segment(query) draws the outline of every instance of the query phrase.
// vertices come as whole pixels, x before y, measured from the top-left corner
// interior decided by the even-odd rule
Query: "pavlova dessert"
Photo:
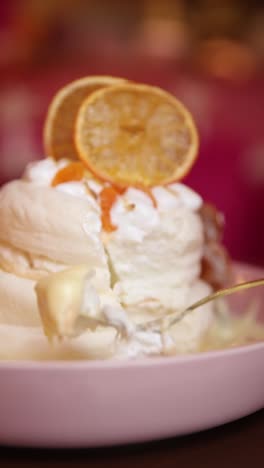
[[[157,88],[108,77],[88,77],[70,84],[56,95],[49,108],[45,125],[44,140],[47,155],[43,160],[29,164],[21,178],[5,185],[0,191],[0,285],[1,297],[0,320],[0,359],[55,359],[134,358],[139,356],[191,352],[197,350],[214,318],[213,304],[209,304],[196,310],[169,329],[146,327],[141,330],[139,326],[174,312],[176,316],[190,304],[228,283],[230,279],[230,264],[227,253],[221,243],[223,218],[212,206],[205,204],[200,196],[181,182],[195,161],[198,150],[198,138],[195,125],[188,111],[173,97]]]

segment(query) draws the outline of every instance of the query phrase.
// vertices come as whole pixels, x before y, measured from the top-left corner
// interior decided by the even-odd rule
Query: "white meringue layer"
[[[110,233],[102,232],[99,202],[95,199],[103,186],[92,180],[84,182],[69,182],[51,188],[51,181],[58,170],[66,165],[67,161],[56,162],[48,158],[28,166],[22,180],[12,182],[0,189],[0,213],[1,219],[0,242],[0,265],[4,271],[0,271],[0,293],[2,298],[0,316],[1,327],[8,327],[8,335],[19,334],[18,329],[21,325],[21,345],[24,350],[26,335],[32,344],[33,355],[37,358],[38,348],[39,330],[25,327],[40,327],[40,318],[34,288],[38,280],[71,267],[82,264],[94,273],[93,285],[94,293],[102,305],[107,320],[119,320],[107,306],[113,302],[123,306],[130,320],[137,323],[172,310],[180,310],[197,298],[207,294],[211,288],[199,280],[203,243],[203,228],[198,211],[202,203],[200,196],[182,184],[173,184],[168,187],[156,187],[151,190],[157,204],[156,208],[151,197],[139,190],[131,188],[118,198],[111,211],[112,222],[118,228]],[[122,357],[160,353],[163,345],[158,337],[137,335],[135,339],[118,347],[114,344],[116,332],[110,328],[105,334],[102,330],[86,333],[71,345],[54,349],[54,356],[78,352],[77,356]],[[210,323],[211,311],[210,307],[202,313],[203,309],[187,317],[172,332],[177,349],[193,349]],[[75,343],[85,343],[85,336],[88,341],[83,353],[75,350]],[[88,285],[85,301],[91,302]],[[51,356],[44,345],[43,356]],[[9,342],[10,357],[15,351]],[[42,337],[39,344],[43,351]],[[4,329],[0,327],[0,336]]]

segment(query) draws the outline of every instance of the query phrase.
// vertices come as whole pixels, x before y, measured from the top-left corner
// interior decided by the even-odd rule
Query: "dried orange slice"
[[[106,76],[90,76],[72,82],[61,89],[54,97],[49,107],[44,127],[44,147],[46,154],[58,160],[62,158],[77,159],[76,150],[73,137],[74,133],[74,123],[80,106],[84,99],[96,90],[109,86],[126,82],[123,79]]]
[[[164,185],[183,178],[188,173],[196,158],[198,150],[198,134],[192,117],[188,110],[176,99],[168,93],[156,87],[131,83],[124,83],[99,90],[90,95],[82,104],[77,116],[75,130],[75,142],[80,158],[92,172],[100,178],[109,181],[114,185],[122,187],[132,186],[147,187],[158,185]]]

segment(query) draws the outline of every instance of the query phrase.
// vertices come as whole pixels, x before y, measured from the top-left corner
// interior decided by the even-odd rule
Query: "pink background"
[[[185,103],[193,113],[199,127],[201,144],[199,160],[185,181],[201,193],[205,199],[214,203],[226,216],[225,242],[235,260],[264,265],[264,222],[263,217],[264,169],[264,18],[263,9],[242,9],[245,2],[225,1],[225,9],[231,8],[227,23],[221,31],[224,47],[217,60],[208,46],[207,38],[214,40],[214,27],[210,10],[218,17],[221,12],[221,1],[199,2],[203,5],[202,15],[197,23],[188,23],[188,19],[194,8],[190,2],[184,1],[171,2],[171,11],[167,6],[167,18],[157,18],[153,22],[151,2],[103,2],[111,7],[96,11],[96,2],[91,2],[91,13],[86,3],[55,0],[47,4],[50,12],[50,21],[36,7],[37,3],[9,0],[0,3],[0,184],[19,176],[28,161],[43,157],[42,140],[42,126],[49,101],[55,92],[63,85],[71,80],[90,74],[111,74],[161,86],[173,93]],[[230,39],[230,32],[240,32],[232,43],[224,42]],[[150,5],[143,15],[141,7],[143,3]],[[192,31],[196,26],[196,37],[192,36]],[[230,23],[232,18],[238,18],[235,24]],[[176,4],[181,6],[178,13],[175,9]]]

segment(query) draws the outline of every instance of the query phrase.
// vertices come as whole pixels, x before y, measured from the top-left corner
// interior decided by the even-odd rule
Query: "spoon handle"
[[[231,287],[219,290],[197,301],[189,306],[185,309],[179,314],[175,318],[175,311],[172,312],[165,316],[143,323],[139,325],[140,328],[146,330],[147,327],[151,326],[160,325],[163,321],[167,321],[165,328],[169,328],[173,325],[180,321],[188,314],[194,310],[216,299],[230,295],[248,289],[264,285],[264,278],[258,278],[260,279],[245,282],[237,284]]]

